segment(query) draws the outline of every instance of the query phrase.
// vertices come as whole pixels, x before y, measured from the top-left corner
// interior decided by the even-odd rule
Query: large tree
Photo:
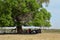
[[[29,25],[33,26],[31,25],[36,26],[41,26],[39,27],[44,26],[50,26],[50,18],[51,16],[49,12],[44,8],[43,9],[42,3],[45,3],[43,2],[48,3],[49,1],[48,0],[44,1],[46,0],[0,0],[0,17],[1,15],[0,22],[1,20],[0,25],[1,26],[17,26],[17,33],[21,33],[22,29],[22,25],[26,26]],[[41,9],[40,10],[40,8],[41,8]]]

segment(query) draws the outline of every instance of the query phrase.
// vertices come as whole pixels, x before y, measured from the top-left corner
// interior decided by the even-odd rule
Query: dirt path
[[[8,35],[10,34],[6,35],[0,35],[0,40],[60,40],[60,34],[58,33],[41,33],[43,34],[39,34],[29,35],[23,35],[19,34],[21,35],[17,34],[16,35],[14,34],[15,35],[12,34]]]

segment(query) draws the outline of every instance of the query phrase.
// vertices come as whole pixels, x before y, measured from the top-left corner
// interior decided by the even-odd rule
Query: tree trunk
[[[16,29],[18,34],[22,33],[22,25],[20,25],[20,21],[21,21],[19,18],[19,16],[15,16],[17,17],[15,18],[17,23],[19,24],[16,26]]]
[[[41,33],[41,29],[39,29],[39,33]]]
[[[17,31],[18,34],[22,33],[22,26],[18,26],[16,27]]]

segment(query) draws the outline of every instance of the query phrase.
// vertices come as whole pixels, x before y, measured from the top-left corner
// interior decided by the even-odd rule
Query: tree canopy
[[[51,24],[50,24],[50,18],[51,18],[51,15],[50,12],[48,12],[45,8],[43,8],[42,3],[46,2],[45,3],[48,3],[49,2],[49,0],[44,1],[44,0],[0,0],[0,26],[19,26],[19,25],[26,25],[27,26],[27,25],[31,25],[31,26],[51,26]],[[39,1],[39,2],[38,2]],[[41,9],[40,8],[41,8]],[[40,10],[40,11],[39,11]]]

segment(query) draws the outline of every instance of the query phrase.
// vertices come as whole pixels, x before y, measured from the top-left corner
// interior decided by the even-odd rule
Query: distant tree
[[[47,26],[47,27],[50,26],[51,24],[50,24],[50,17],[51,17],[51,15],[50,12],[47,11],[45,8],[43,8],[42,3],[46,2],[45,3],[47,3],[50,2],[48,0],[45,1],[45,0],[0,0],[0,15],[1,17],[0,17],[0,26],[17,26],[17,33],[21,33],[22,32],[22,25],[26,26],[31,25],[32,26],[33,25],[33,26],[40,26],[41,27],[41,26]],[[41,8],[41,9],[40,8]],[[40,10],[40,11],[39,11]]]

